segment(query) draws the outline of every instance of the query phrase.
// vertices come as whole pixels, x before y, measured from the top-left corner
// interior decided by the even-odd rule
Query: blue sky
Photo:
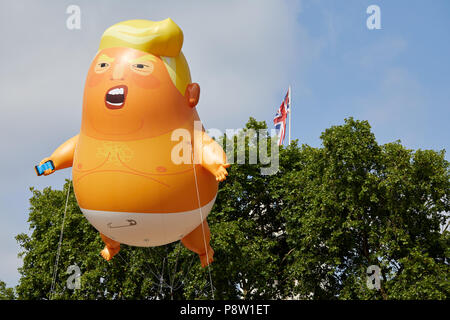
[[[445,0],[421,1],[346,0],[258,1],[126,1],[31,1],[16,0],[0,2],[0,22],[3,38],[0,66],[2,70],[1,91],[0,145],[6,151],[0,161],[0,213],[1,217],[0,232],[0,280],[16,286],[19,276],[17,268],[22,262],[17,258],[18,248],[13,236],[27,231],[29,187],[43,188],[49,186],[60,189],[65,178],[70,178],[70,170],[64,170],[49,177],[35,177],[33,166],[79,130],[84,81],[88,67],[98,47],[100,36],[107,27],[119,21],[131,19],[161,20],[170,17],[183,29],[185,37],[183,50],[190,64],[193,81],[200,83],[201,93],[198,111],[206,127],[223,130],[241,128],[251,116],[270,124],[287,88],[291,84],[293,103],[292,136],[302,143],[320,147],[320,132],[333,125],[342,124],[345,117],[351,116],[370,122],[379,144],[399,140],[411,149],[449,149],[450,133],[447,122],[450,117],[450,19],[450,2]],[[81,30],[66,29],[66,8],[71,4],[79,5],[81,12]],[[366,26],[367,6],[377,4],[381,10],[381,30],[369,30]]]
[[[450,12],[450,2],[446,1],[304,1],[298,18],[308,31],[311,38],[324,40],[320,53],[299,76],[293,76],[294,100],[293,130],[294,136],[304,142],[315,145],[319,144],[318,138],[321,130],[335,124],[342,123],[343,117],[352,116],[359,119],[369,120],[379,142],[384,143],[399,139],[409,148],[417,148],[448,149],[450,138],[447,122],[450,117],[450,50],[448,13]],[[377,4],[381,10],[381,30],[367,30],[365,22],[367,15],[364,10],[371,4]]]

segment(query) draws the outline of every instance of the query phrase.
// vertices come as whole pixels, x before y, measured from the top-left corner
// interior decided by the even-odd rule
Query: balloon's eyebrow
[[[150,54],[149,54],[137,58],[130,61],[130,63],[135,63],[147,61],[151,61],[156,62],[156,57],[154,55]]]
[[[108,56],[105,54],[103,54],[99,56],[98,60],[100,60],[108,62],[113,62],[115,59]]]

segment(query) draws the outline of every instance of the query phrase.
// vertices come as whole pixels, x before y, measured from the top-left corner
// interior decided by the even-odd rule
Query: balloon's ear
[[[190,107],[193,108],[198,104],[200,92],[200,88],[198,84],[196,83],[190,83],[186,88],[185,94],[185,98],[186,98]]]

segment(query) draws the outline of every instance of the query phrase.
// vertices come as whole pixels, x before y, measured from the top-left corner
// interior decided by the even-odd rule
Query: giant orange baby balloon
[[[186,247],[199,255],[203,267],[212,262],[214,252],[209,244],[210,233],[206,218],[215,201],[219,182],[226,179],[228,165],[223,149],[204,132],[195,107],[199,101],[200,85],[191,82],[189,67],[182,52],[183,32],[170,18],[162,21],[134,20],[118,23],[107,29],[102,36],[99,49],[88,72],[83,99],[82,120],[80,133],[68,140],[55,150],[53,154],[40,162],[46,176],[62,168],[72,167],[74,192],[82,212],[92,225],[99,231],[106,247],[100,252],[104,259],[109,260],[119,252],[121,243],[136,246],[157,246],[180,240]],[[53,167],[45,168],[46,163],[53,163]]]

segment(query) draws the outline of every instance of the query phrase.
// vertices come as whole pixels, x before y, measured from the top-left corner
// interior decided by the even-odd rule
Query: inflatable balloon
[[[183,32],[170,18],[162,21],[132,20],[118,23],[107,29],[102,36],[99,49],[89,69],[85,85],[80,133],[59,146],[51,156],[42,160],[36,171],[47,175],[64,168],[72,167],[73,188],[80,208],[86,218],[100,233],[105,246],[101,253],[104,259],[109,260],[119,252],[121,243],[134,246],[158,246],[181,240],[184,246],[198,254],[203,267],[212,262],[214,251],[209,245],[210,233],[206,218],[215,201],[219,181],[226,180],[228,164],[223,150],[204,130],[195,107],[199,100],[200,89],[198,84],[192,83],[188,64],[182,52]]]

